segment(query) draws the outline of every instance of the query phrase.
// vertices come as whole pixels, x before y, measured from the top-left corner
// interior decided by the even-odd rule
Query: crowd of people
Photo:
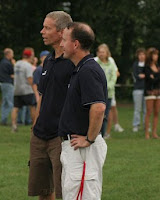
[[[66,200],[82,199],[82,194],[84,200],[100,200],[102,191],[102,169],[107,153],[107,145],[104,139],[109,137],[113,120],[115,131],[124,132],[118,121],[118,114],[116,106],[115,91],[115,86],[117,79],[120,75],[118,68],[113,58],[107,44],[102,44],[98,46],[96,58],[90,54],[90,50],[95,38],[92,28],[87,24],[79,22],[73,22],[70,15],[62,11],[54,11],[46,15],[41,32],[44,44],[52,47],[53,51],[50,54],[47,50],[40,52],[40,64],[37,68],[37,59],[33,48],[27,46],[22,53],[22,59],[16,62],[14,59],[14,53],[12,49],[6,48],[4,51],[4,58],[0,63],[0,78],[2,95],[1,116],[1,124],[6,125],[9,114],[11,111],[12,127],[12,132],[17,132],[17,122],[28,123],[32,122],[32,131],[30,145],[29,178],[28,191],[28,196],[39,196],[40,200],[48,199],[53,200],[56,198]],[[142,49],[137,50],[137,60],[133,66],[134,88],[133,94],[134,100],[134,107],[133,132],[139,131],[141,106],[143,103],[144,107],[143,121],[145,128],[145,137],[149,140],[150,119],[153,112],[153,118],[152,137],[158,139],[157,133],[158,115],[160,104],[160,69],[158,66],[158,50],[154,48],[150,48],[146,51]],[[29,118],[26,117],[29,112]]]
[[[12,128],[12,132],[17,132],[17,124],[31,124],[34,120],[34,116],[37,103],[39,99],[38,86],[41,75],[42,69],[43,64],[44,60],[49,53],[49,52],[45,50],[40,53],[40,64],[41,65],[37,66],[38,59],[39,58],[35,57],[34,49],[30,47],[26,47],[22,53],[22,59],[16,62],[14,58],[14,53],[12,49],[8,48],[4,48],[4,58],[0,62],[0,79],[2,96],[1,111],[1,125],[8,125],[8,119],[10,112],[11,114]]]
[[[157,132],[158,118],[160,107],[160,68],[158,64],[158,60],[159,52],[156,48],[151,47],[146,50],[142,48],[137,49],[136,54],[137,60],[134,62],[133,67],[134,91],[133,89],[134,112],[133,121],[133,132],[138,132],[140,126],[141,120],[141,110],[143,113],[143,125],[145,132],[145,138],[148,139],[150,138],[150,132],[152,132],[152,137],[156,139],[158,139],[159,138]],[[151,124],[151,117],[153,113],[153,121]]]

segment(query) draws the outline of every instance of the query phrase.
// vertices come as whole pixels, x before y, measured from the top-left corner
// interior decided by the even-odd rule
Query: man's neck
[[[59,44],[55,45],[53,47],[55,51],[55,58],[56,58],[60,57],[63,53],[63,48],[59,46],[61,45]]]
[[[30,59],[24,58],[22,58],[22,60],[27,62],[30,63]]]
[[[72,60],[72,61],[76,67],[80,61],[86,56],[90,54],[90,52],[88,51],[82,51],[78,53],[77,52],[77,56],[76,54]]]

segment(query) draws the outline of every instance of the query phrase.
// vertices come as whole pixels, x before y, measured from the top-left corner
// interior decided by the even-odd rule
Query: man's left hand
[[[75,150],[79,148],[82,148],[90,146],[90,143],[86,141],[86,136],[75,135],[71,135],[71,146],[74,147],[74,151]]]

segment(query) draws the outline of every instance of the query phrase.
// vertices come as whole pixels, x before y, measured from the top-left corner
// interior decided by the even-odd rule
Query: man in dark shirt
[[[13,67],[14,61],[13,56],[14,58],[14,53],[12,49],[8,48],[4,49],[4,57],[1,61],[0,64],[0,80],[2,95],[1,115],[1,124],[3,125],[7,125],[7,122],[8,116],[13,107],[13,94],[14,90],[13,85],[13,73],[14,75]]]
[[[61,45],[64,49],[64,57],[70,59],[75,64],[76,68],[73,73],[68,90],[65,103],[63,109],[60,120],[59,129],[59,134],[62,140],[62,151],[61,155],[62,169],[62,186],[63,200],[79,199],[79,195],[84,199],[98,200],[101,199],[102,185],[102,168],[106,157],[107,147],[105,142],[100,133],[107,99],[107,84],[105,74],[99,65],[90,54],[90,49],[94,39],[94,34],[91,28],[87,25],[83,23],[79,23],[73,22],[64,31]]]
[[[49,45],[54,48],[54,52],[49,54],[45,59],[41,77],[38,88],[39,93],[41,94],[37,107],[36,119],[33,128],[33,134],[31,139],[30,150],[30,165],[29,186],[29,190],[28,192],[29,196],[39,196],[40,200],[48,199],[49,200],[54,200],[54,190],[57,198],[61,198],[62,194],[61,187],[61,164],[60,160],[61,146],[61,140],[58,136],[58,127],[60,115],[63,107],[71,74],[72,74],[74,67],[73,63],[67,59],[63,58],[63,48],[59,46],[62,39],[62,34],[64,29],[72,20],[70,16],[66,13],[62,11],[55,11],[48,14],[45,19],[43,24],[43,28],[41,32],[45,45]]]

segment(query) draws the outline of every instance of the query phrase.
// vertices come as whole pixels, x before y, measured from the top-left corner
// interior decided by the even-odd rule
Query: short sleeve
[[[26,76],[27,78],[32,77],[33,77],[33,73],[31,65],[28,65],[26,68]]]
[[[43,81],[43,77],[41,75],[40,80],[38,86],[38,90],[40,94],[43,94],[45,90]]]
[[[33,74],[33,83],[38,85],[40,80],[40,75],[41,77],[40,71],[37,69],[36,69]]]
[[[101,103],[99,102],[106,104],[107,94],[107,84],[105,79],[103,81],[103,79],[98,72],[90,69],[87,69],[80,74],[79,78],[80,84],[81,98],[81,102],[83,106],[87,106],[96,103]],[[105,76],[103,77],[105,78]]]

